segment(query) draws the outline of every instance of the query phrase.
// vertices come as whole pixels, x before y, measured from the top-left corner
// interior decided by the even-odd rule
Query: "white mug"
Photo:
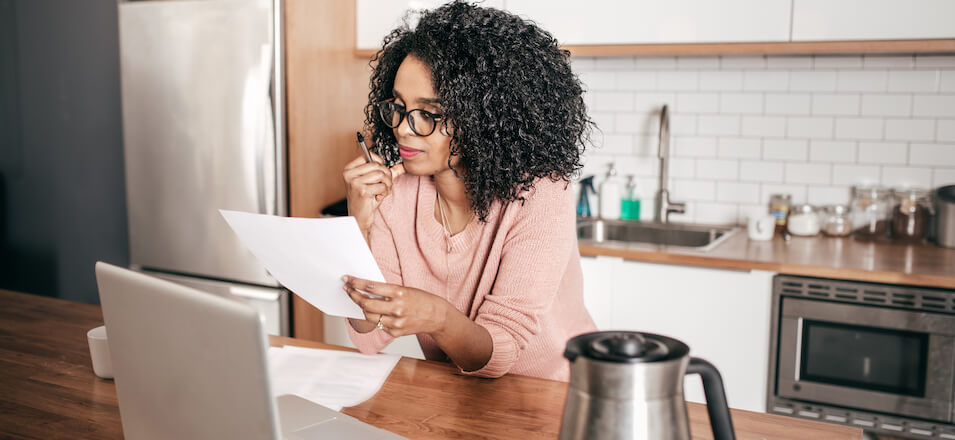
[[[87,334],[93,370],[95,375],[104,379],[109,379],[113,378],[113,372],[105,325],[89,330]]]
[[[773,238],[775,229],[775,217],[767,213],[766,215],[750,217],[748,221],[747,229],[749,238],[752,240],[761,241],[771,240]]]

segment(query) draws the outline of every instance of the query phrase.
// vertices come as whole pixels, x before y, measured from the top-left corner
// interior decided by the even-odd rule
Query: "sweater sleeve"
[[[382,214],[382,210],[388,209],[391,205],[389,198],[379,208],[376,212],[375,219],[369,234],[371,251],[387,283],[403,285],[395,242],[390,228]],[[386,332],[376,329],[364,334],[356,331],[346,319],[345,322],[351,342],[363,353],[368,354],[376,354],[395,339]]]
[[[575,229],[575,216],[571,202],[572,192],[564,183],[541,178],[527,196],[522,207],[518,201],[511,208],[519,210],[508,229],[494,286],[479,308],[475,322],[487,329],[492,339],[493,351],[486,365],[477,370],[461,373],[484,377],[499,377],[507,373],[516,362],[532,337],[540,332],[539,317],[551,308],[573,250],[577,243]]]

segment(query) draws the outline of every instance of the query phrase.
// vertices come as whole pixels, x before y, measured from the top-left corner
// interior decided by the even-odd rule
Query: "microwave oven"
[[[928,438],[955,439],[955,291],[917,287],[778,275],[774,279],[768,402],[768,412],[856,426],[872,432]]]

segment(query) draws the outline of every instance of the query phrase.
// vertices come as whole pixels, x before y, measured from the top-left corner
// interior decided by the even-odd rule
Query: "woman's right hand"
[[[348,214],[355,217],[362,232],[367,241],[369,232],[374,221],[375,212],[383,199],[391,193],[394,179],[403,174],[404,170],[403,164],[396,165],[390,169],[383,165],[383,161],[378,155],[372,154],[373,162],[366,163],[363,155],[346,164],[343,173],[346,189]]]

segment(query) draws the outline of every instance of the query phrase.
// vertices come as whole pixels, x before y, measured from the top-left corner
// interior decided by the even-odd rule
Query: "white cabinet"
[[[583,257],[585,303],[601,330],[633,330],[667,335],[687,343],[691,348],[691,355],[703,358],[714,364],[722,374],[730,407],[765,412],[766,391],[768,370],[772,278],[775,273],[760,271],[738,271],[627,261],[615,258],[597,258]],[[699,376],[688,376],[685,382],[685,392],[687,400],[705,402]]]
[[[955,2],[948,0],[793,0],[792,41],[799,41],[935,39],[955,37]]]
[[[780,42],[789,40],[790,0],[669,0],[665,1],[615,0],[593,0],[585,2],[574,0],[506,0],[506,9],[537,22],[555,36],[562,45],[587,45],[677,43],[746,42]]]
[[[356,49],[380,49],[385,36],[400,25],[408,10],[431,9],[444,4],[448,0],[356,0]],[[488,0],[483,2],[482,6],[504,9],[504,0]]]

